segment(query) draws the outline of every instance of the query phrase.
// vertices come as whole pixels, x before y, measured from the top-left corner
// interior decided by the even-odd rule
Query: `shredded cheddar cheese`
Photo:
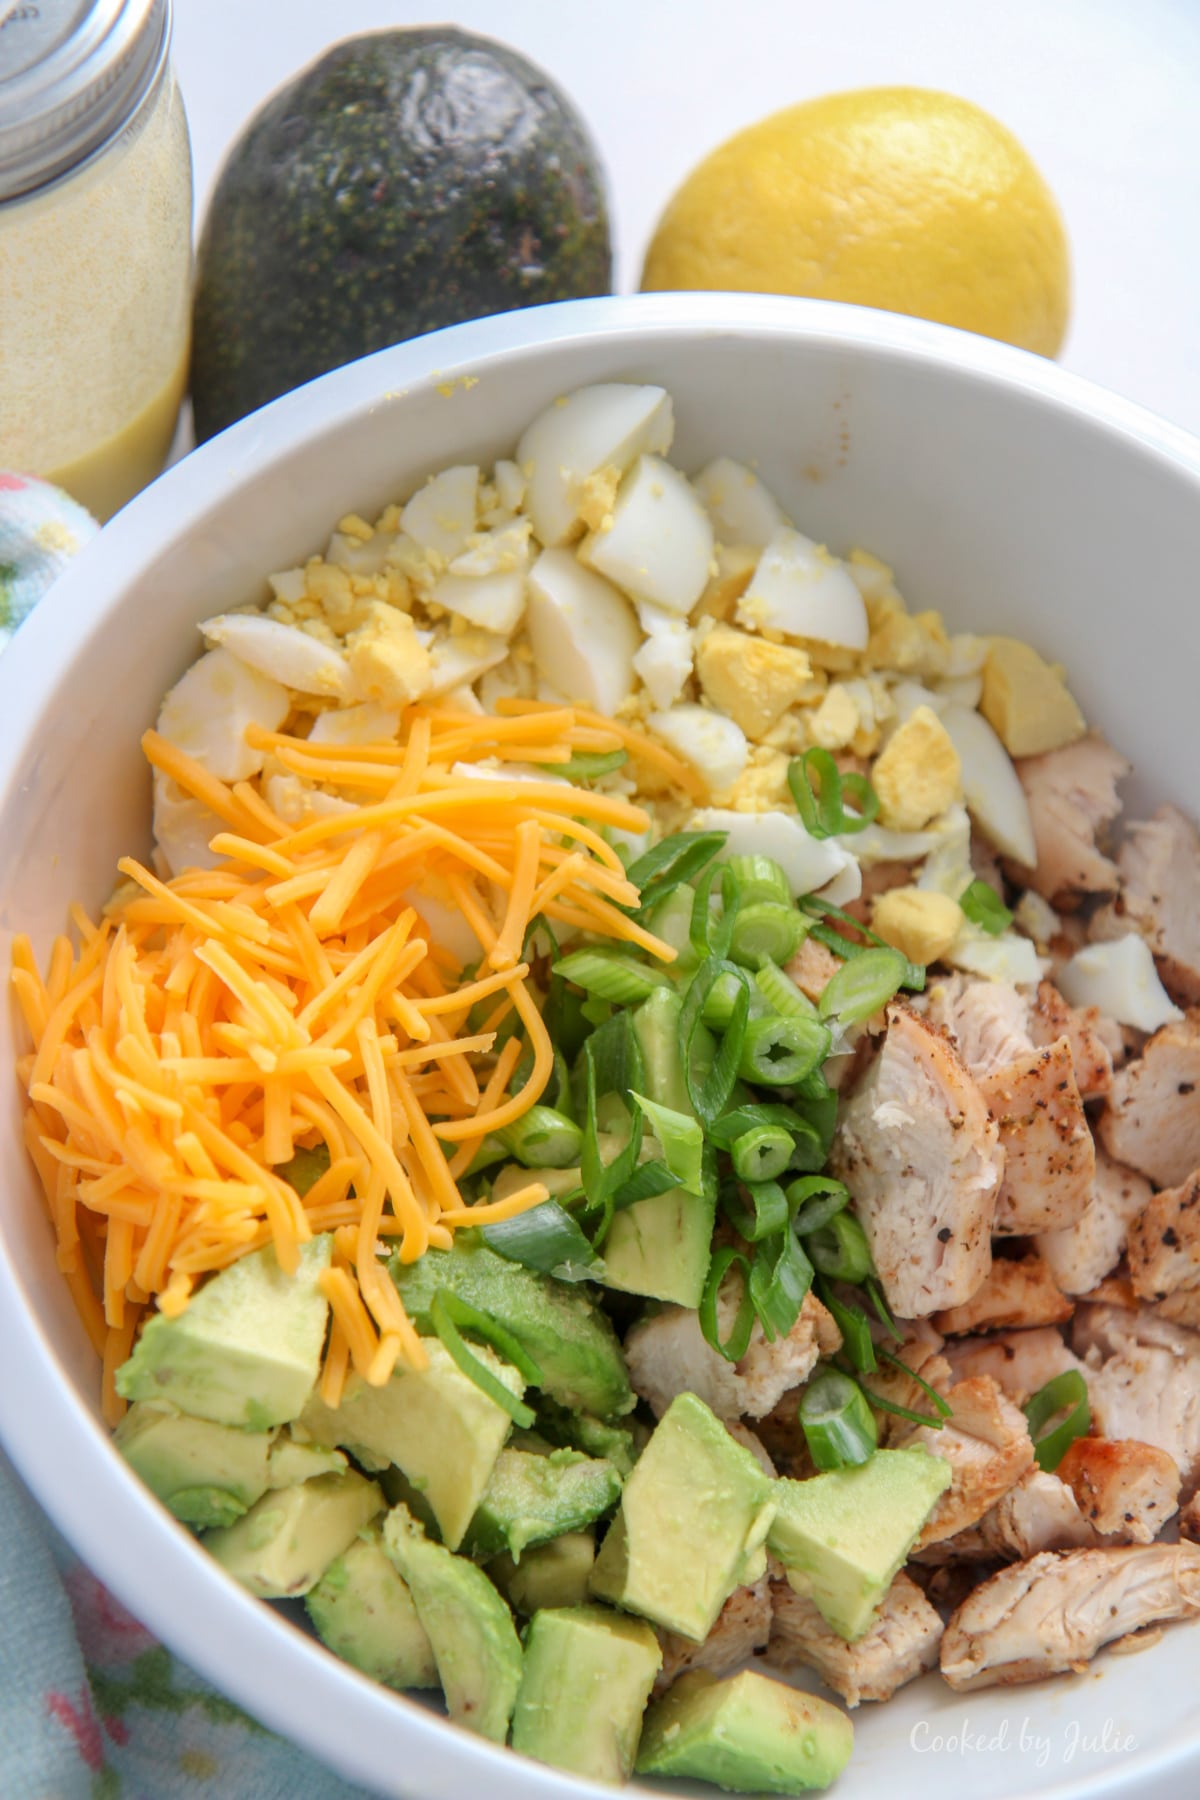
[[[414,705],[407,710],[396,743],[330,746],[252,727],[247,736],[281,770],[318,784],[344,806],[294,825],[276,817],[254,782],[222,783],[153,731],[142,740],[147,759],[216,815],[218,867],[163,879],[131,857],[118,864],[124,880],[97,922],[73,907],[74,936],[55,940],[43,979],[28,938],[15,940],[11,979],[32,1043],[19,1068],[29,1101],[24,1134],[56,1235],[58,1260],[101,1362],[105,1416],[120,1417],[114,1381],[148,1306],[177,1317],[200,1281],[267,1243],[285,1271],[297,1268],[300,1246],[316,1232],[334,1232],[334,1260],[320,1280],[332,1314],[320,1394],[335,1406],[351,1367],[374,1385],[386,1382],[399,1359],[420,1368],[425,1352],[379,1257],[390,1246],[407,1262],[453,1243],[453,1231],[512,1216],[547,1197],[538,1181],[496,1204],[465,1205],[457,1185],[486,1135],[518,1119],[543,1095],[554,1063],[524,949],[538,915],[673,957],[675,953],[622,911],[639,897],[601,828],[645,831],[647,815],[625,800],[554,780],[504,779],[505,762],[563,763],[582,750],[627,748],[685,787],[691,778],[667,751],[627,728],[568,707],[529,707],[497,719]],[[478,974],[469,977],[430,934],[405,894],[429,877],[452,899],[484,950]],[[330,1165],[302,1196],[283,1173],[296,1151],[324,1146]],[[494,1053],[496,1029],[515,1011],[521,1030]],[[526,1046],[532,1071],[516,1095],[507,1090]],[[461,769],[487,761],[486,783]]]

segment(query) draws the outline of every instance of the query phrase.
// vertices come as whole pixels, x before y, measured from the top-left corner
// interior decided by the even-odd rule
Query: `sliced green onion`
[[[642,1086],[646,1070],[631,1011],[623,1010],[598,1027],[585,1044],[582,1055],[585,1119],[580,1160],[582,1181],[590,1212],[597,1216],[592,1238],[597,1248],[603,1243],[613,1216],[615,1194],[632,1175],[639,1162],[643,1133],[643,1115],[638,1108],[632,1113],[627,1141],[607,1164],[601,1154],[599,1114],[600,1105],[616,1097],[623,1113],[625,1096]]]
[[[691,916],[695,898],[694,890],[690,884],[682,883],[649,909],[645,921],[647,929],[677,951],[677,960],[672,966],[672,971],[679,971],[695,964],[695,956],[690,939]]]
[[[865,953],[868,945],[887,950],[891,949],[884,940],[843,909],[815,894],[801,896],[797,903],[800,909],[817,921],[811,928],[810,935],[823,944],[843,961]],[[922,991],[925,986],[925,971],[923,967],[906,960],[906,974],[903,985],[913,991]],[[855,931],[866,942],[850,941],[822,920],[833,919]]]
[[[549,774],[576,783],[594,780],[613,772],[622,767],[628,760],[628,752],[622,749],[609,752],[576,752],[564,763],[535,765]]]
[[[818,1296],[834,1318],[842,1334],[845,1354],[855,1369],[862,1372],[872,1372],[878,1367],[868,1319],[863,1311],[852,1303],[844,1301],[835,1294],[827,1278],[818,1277],[815,1284]]]
[[[877,1393],[860,1382],[860,1389],[874,1408],[905,1419],[914,1423],[938,1430],[943,1429],[944,1422],[942,1418],[905,1407]]]
[[[720,863],[707,869],[696,886],[690,930],[690,942],[695,955],[725,957],[728,953],[741,903],[740,891],[737,878],[728,864]],[[719,888],[720,906],[714,909],[712,900],[714,888]]]
[[[722,975],[710,990],[703,1007],[701,1016],[705,1025],[719,1033],[728,1030],[739,995],[746,991],[745,983],[732,974],[727,973]],[[754,998],[752,993],[750,997],[752,1007]]]
[[[756,1312],[768,1341],[786,1337],[796,1322],[813,1279],[812,1265],[791,1230],[786,1228],[756,1245],[751,1265],[749,1288]]]
[[[709,1128],[709,1138],[719,1149],[731,1149],[737,1138],[751,1130],[769,1127],[779,1127],[792,1133],[802,1130],[808,1121],[793,1108],[779,1103],[746,1103],[720,1115]]]
[[[462,1329],[469,1330],[489,1344],[532,1385],[540,1385],[543,1379],[541,1370],[503,1326],[450,1291],[442,1289],[434,1294],[430,1308],[430,1318],[437,1336],[460,1371],[491,1399],[520,1427],[531,1428],[536,1416],[467,1346],[461,1334]]]
[[[663,1159],[677,1184],[698,1197],[703,1191],[702,1167],[703,1131],[698,1118],[653,1101],[636,1092],[631,1092],[630,1097],[647,1119],[663,1151]]]
[[[498,1135],[490,1134],[483,1141],[468,1167],[467,1176],[474,1175],[509,1157],[509,1148]]]
[[[622,1005],[637,1004],[658,987],[670,985],[670,978],[663,967],[656,967],[612,948],[598,949],[586,948],[571,953],[553,964],[553,973],[582,988],[590,995]]]
[[[548,1200],[513,1217],[482,1226],[481,1235],[488,1246],[506,1259],[562,1280],[573,1281],[596,1279],[602,1268],[591,1245],[575,1219],[555,1200]]]
[[[1089,1432],[1091,1423],[1090,1402],[1085,1378],[1079,1370],[1066,1370],[1047,1383],[1032,1396],[1023,1409],[1033,1443],[1035,1457],[1041,1469],[1053,1473],[1072,1443]]]
[[[815,1267],[828,1278],[858,1285],[876,1271],[867,1238],[859,1219],[842,1208],[826,1224],[807,1234],[806,1248]]]
[[[789,1221],[789,1211],[785,1193],[775,1181],[746,1182],[743,1190],[735,1180],[723,1183],[720,1198],[722,1212],[739,1236],[749,1243],[757,1243],[785,1229]]]
[[[521,1117],[496,1134],[514,1157],[528,1168],[568,1168],[579,1164],[583,1135],[578,1125],[563,1114],[547,1106],[536,1104]]]
[[[729,856],[727,864],[738,880],[744,904],[753,904],[762,901],[770,901],[793,906],[792,889],[782,868],[773,858],[757,855]]]
[[[731,1147],[734,1172],[742,1181],[751,1182],[773,1180],[786,1171],[791,1161],[794,1143],[791,1132],[777,1126],[766,1126],[751,1129],[736,1139]]]
[[[750,1265],[745,1255],[727,1245],[713,1254],[698,1314],[703,1335],[707,1343],[729,1362],[737,1362],[746,1353],[754,1323],[755,1310],[750,1291]],[[728,1338],[721,1341],[717,1309],[719,1290],[729,1269],[735,1265],[740,1268],[743,1278],[743,1292]]]
[[[759,962],[754,978],[755,985],[772,1010],[785,1017],[817,1017],[817,1009],[809,998],[774,960],[767,958]],[[807,923],[803,915],[796,911],[795,916],[807,930]]]
[[[650,1160],[638,1164],[629,1177],[612,1194],[612,1208],[614,1212],[636,1204],[643,1199],[655,1197],[678,1186],[676,1179],[663,1161]]]
[[[793,1228],[801,1235],[821,1230],[848,1205],[850,1196],[845,1184],[829,1176],[813,1175],[791,1182],[786,1190],[789,1202],[793,1209]]]
[[[727,834],[722,832],[676,833],[662,840],[629,865],[626,871],[627,879],[640,890],[640,902],[632,916],[644,923],[645,916],[670,893],[682,884],[691,882],[712,860],[725,843]]]
[[[869,1018],[892,999],[904,982],[908,968],[907,959],[897,950],[872,948],[862,950],[843,963],[826,984],[821,994],[818,1009],[822,1021],[835,1016],[846,1026]]]
[[[833,1140],[837,1122],[838,1102],[836,1091],[829,1087],[819,1070],[814,1070],[797,1088],[794,1098],[794,1106],[809,1122],[815,1132],[822,1147],[822,1159],[814,1168],[819,1169],[823,1166]]]
[[[817,1022],[799,1018],[790,1019],[769,1015],[746,1022],[737,1070],[746,1080],[760,1085],[789,1086],[797,1082],[823,1061],[828,1052],[831,1040],[829,1030]]]
[[[790,901],[786,906],[774,901],[761,901],[749,905],[741,904],[733,924],[728,953],[738,963],[756,970],[766,961],[785,963],[795,953],[808,931],[808,922]]]
[[[822,748],[811,748],[789,764],[788,781],[800,817],[810,836],[820,839],[861,831],[875,819],[879,811],[879,798],[863,776],[855,774],[842,775],[832,755]],[[858,809],[857,815],[846,813],[844,795],[850,795]]]
[[[959,904],[966,918],[991,935],[999,935],[1012,924],[1014,915],[1004,904],[1000,896],[990,884],[981,879],[974,879],[959,898]]]
[[[877,1446],[877,1426],[866,1397],[855,1381],[835,1368],[827,1366],[817,1372],[806,1386],[800,1401],[798,1416],[813,1462],[822,1471],[862,1465],[870,1459]]]
[[[880,1345],[877,1349],[877,1354],[890,1364],[900,1370],[920,1388],[932,1402],[937,1412],[943,1419],[952,1416],[952,1408],[943,1396],[927,1381],[884,1346]]]
[[[750,1003],[750,980],[737,966],[711,956],[700,966],[685,995],[679,1025],[688,1097],[696,1115],[706,1130],[725,1107],[738,1074]],[[728,1025],[714,1051],[703,1018],[703,1007],[717,981],[728,972],[742,985]]]

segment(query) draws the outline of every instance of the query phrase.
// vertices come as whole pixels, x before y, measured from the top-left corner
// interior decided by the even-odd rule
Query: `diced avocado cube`
[[[217,1561],[249,1590],[263,1599],[302,1597],[315,1585],[332,1562],[352,1544],[362,1529],[384,1509],[380,1488],[353,1470],[338,1474],[320,1476],[288,1489],[268,1493],[231,1527],[206,1534],[204,1544]]]
[[[565,1406],[606,1418],[623,1415],[635,1405],[621,1348],[612,1325],[580,1285],[558,1281],[499,1256],[471,1234],[459,1234],[451,1251],[431,1250],[407,1266],[394,1255],[388,1267],[408,1313],[420,1331],[433,1333],[429,1311],[435,1292],[446,1288],[504,1324],[540,1368],[542,1390]]]
[[[674,987],[655,988],[638,1007],[633,1017],[633,1025],[643,1057],[646,1096],[655,1102],[691,1116],[695,1114],[687,1089],[683,1060],[680,1024],[683,1002],[681,993]]]
[[[274,1433],[250,1431],[193,1418],[140,1401],[128,1410],[115,1431],[114,1441],[134,1471],[179,1520],[198,1529],[228,1526],[242,1516],[267,1490]]]
[[[506,1550],[517,1560],[527,1548],[588,1525],[610,1509],[621,1495],[621,1478],[611,1464],[568,1450],[556,1450],[544,1455],[508,1448],[501,1451],[483,1497],[462,1545],[465,1553],[486,1559]]]
[[[769,1548],[785,1566],[791,1586],[812,1601],[832,1628],[850,1642],[864,1634],[937,1500],[952,1479],[948,1463],[920,1448],[878,1451],[862,1466],[829,1471],[801,1481],[782,1478],[777,1482],[776,1511],[768,1537]]]
[[[526,1635],[524,1669],[512,1721],[512,1748],[551,1765],[593,1780],[617,1783],[626,1780],[632,1771],[647,1700],[662,1663],[661,1649],[651,1626],[593,1605],[564,1610],[538,1611]]]
[[[528,1618],[543,1609],[583,1606],[588,1598],[588,1584],[595,1557],[595,1534],[591,1530],[567,1533],[525,1551],[518,1563],[506,1552],[488,1562],[487,1572],[517,1612]]]
[[[749,1451],[739,1445],[706,1405],[693,1394],[677,1395],[657,1426],[626,1484],[617,1516],[600,1549],[591,1580],[592,1593],[699,1643],[708,1635],[725,1600],[737,1585],[756,1579],[765,1565],[764,1541],[773,1515],[772,1482]]]
[[[649,1705],[636,1762],[637,1773],[652,1776],[685,1776],[707,1781],[731,1792],[746,1794],[790,1794],[827,1787],[846,1765],[853,1747],[853,1728],[847,1716],[831,1703],[751,1671],[720,1681],[706,1671],[696,1670],[681,1675],[665,1696]]]
[[[587,1413],[572,1411],[542,1397],[537,1407],[539,1432],[557,1446],[577,1449],[590,1456],[601,1458],[611,1463],[623,1478],[629,1474],[650,1432],[638,1419],[626,1424],[611,1424]]]
[[[715,1212],[715,1195],[705,1199],[676,1188],[633,1203],[615,1214],[604,1247],[604,1286],[697,1309],[703,1296],[710,1261]]]
[[[508,1606],[486,1575],[475,1564],[429,1541],[403,1505],[388,1513],[383,1528],[384,1549],[411,1590],[421,1624],[429,1636],[450,1719],[500,1744],[505,1741],[522,1673],[522,1650]]]
[[[290,1487],[320,1475],[340,1473],[348,1467],[347,1459],[340,1451],[309,1443],[297,1441],[286,1428],[277,1437],[271,1447],[268,1458],[269,1486],[274,1489]]]
[[[372,1526],[330,1565],[304,1602],[322,1642],[338,1657],[395,1690],[437,1687],[438,1677],[432,1647],[419,1618],[410,1591],[383,1548],[380,1527]]]
[[[315,1394],[302,1415],[301,1426],[319,1444],[345,1446],[361,1463],[395,1464],[428,1501],[446,1544],[457,1549],[481,1500],[511,1425],[510,1415],[460,1371],[439,1341],[423,1340],[429,1363],[424,1371],[399,1366],[385,1385],[374,1388],[355,1375],[348,1381],[339,1408],[331,1409]],[[472,1345],[472,1351],[510,1391],[520,1398],[524,1385],[518,1373],[485,1346]]]
[[[329,1308],[317,1280],[329,1263],[332,1239],[327,1233],[302,1245],[296,1274],[283,1273],[270,1246],[241,1257],[204,1284],[177,1318],[156,1314],[147,1323],[129,1359],[116,1372],[117,1391],[124,1399],[156,1401],[200,1419],[262,1431],[291,1421],[299,1415],[317,1382]]]

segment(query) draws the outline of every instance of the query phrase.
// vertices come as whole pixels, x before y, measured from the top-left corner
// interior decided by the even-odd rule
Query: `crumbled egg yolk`
[[[1083,736],[1087,725],[1059,670],[1049,664],[1027,643],[1008,637],[991,638],[983,670],[983,687],[979,708],[1013,757],[1031,756],[1062,748]]]
[[[812,678],[812,666],[805,651],[769,642],[721,623],[703,636],[696,649],[695,668],[703,693],[715,708],[733,719],[752,740],[759,740],[805,692]]]
[[[964,916],[957,901],[942,893],[927,891],[910,885],[892,889],[876,898],[873,906],[872,925],[876,934],[915,963],[925,965],[944,957],[953,945],[963,924]]]
[[[873,766],[872,781],[880,802],[880,820],[886,827],[903,831],[918,831],[953,804],[961,792],[961,764],[956,749],[940,719],[929,706],[920,705],[895,732]]]
[[[346,639],[345,650],[354,682],[361,697],[388,705],[404,705],[420,697],[428,688],[431,676],[430,651],[418,640],[412,617],[377,601],[370,603],[368,616]]]

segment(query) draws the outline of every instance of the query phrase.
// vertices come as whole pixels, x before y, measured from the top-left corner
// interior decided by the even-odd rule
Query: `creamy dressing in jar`
[[[184,109],[167,60],[170,30],[170,0],[0,0],[0,465],[57,482],[101,519],[109,516],[160,471],[170,447],[187,372],[191,263],[191,160]]]

